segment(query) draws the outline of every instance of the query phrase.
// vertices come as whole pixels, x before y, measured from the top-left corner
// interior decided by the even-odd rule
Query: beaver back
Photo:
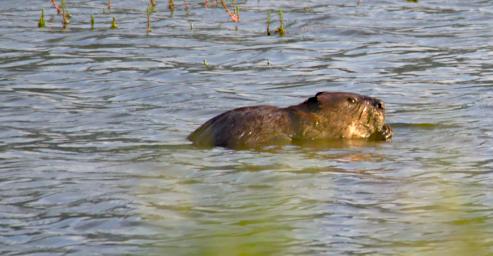
[[[293,126],[288,112],[284,109],[272,106],[264,105],[259,106],[244,107],[231,110],[223,113],[209,120],[187,137],[196,145],[208,147],[213,146],[220,146],[239,149],[242,148],[256,148],[260,146],[290,143],[294,133]]]

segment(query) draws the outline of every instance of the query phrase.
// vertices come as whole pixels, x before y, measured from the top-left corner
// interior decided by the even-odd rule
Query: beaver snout
[[[385,110],[385,107],[384,102],[378,99],[374,99],[376,98],[372,99],[371,104],[376,108],[380,110]]]

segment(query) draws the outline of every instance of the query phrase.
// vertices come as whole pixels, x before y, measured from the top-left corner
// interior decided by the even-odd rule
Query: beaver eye
[[[356,99],[352,97],[349,97],[348,96],[347,101],[352,104],[356,103],[357,100]]]

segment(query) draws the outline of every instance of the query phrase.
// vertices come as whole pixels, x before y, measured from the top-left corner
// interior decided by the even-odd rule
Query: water
[[[0,10],[0,255],[15,255],[367,255],[484,255],[493,253],[492,143],[493,77],[493,9],[489,1],[359,1],[240,1],[241,21],[236,27],[221,8],[204,8],[201,1],[189,1],[190,7],[186,12],[182,1],[176,1],[176,11],[171,16],[165,1],[158,1],[158,12],[153,15],[153,31],[146,36],[145,1],[114,1],[111,13],[104,10],[106,1],[67,1],[72,15],[71,24],[64,31],[48,1],[2,1]],[[322,90],[356,92],[381,98],[387,105],[387,119],[395,131],[392,143],[323,148],[288,146],[276,152],[236,151],[222,148],[198,149],[189,144],[185,137],[204,121],[221,112],[235,107],[260,104],[292,105]],[[283,7],[287,32],[286,38],[264,36],[267,10],[272,10],[272,30],[278,26],[276,11]],[[36,27],[41,7],[45,8],[47,27],[41,30]],[[112,15],[116,16],[120,29],[109,30]],[[96,28],[90,31],[90,14],[95,16]]]

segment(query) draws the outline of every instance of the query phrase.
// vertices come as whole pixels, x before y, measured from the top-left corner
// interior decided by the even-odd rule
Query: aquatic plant
[[[230,17],[233,22],[239,22],[240,20],[239,21],[239,16],[238,16],[234,13],[230,11],[226,4],[225,0],[221,0],[221,3],[224,9],[225,9],[227,13]]]
[[[111,26],[110,28],[113,29],[117,29],[118,27],[118,25],[116,21],[116,19],[113,15]]]
[[[151,18],[150,18],[152,13],[154,12],[154,7],[156,6],[152,4],[152,0],[151,0],[148,6],[146,11],[147,17],[147,26],[146,30],[148,34],[150,32],[152,31],[151,26]]]
[[[44,9],[41,9],[41,13],[40,18],[38,22],[38,27],[41,28],[45,27],[44,11]]]
[[[151,14],[155,12],[156,10],[157,3],[156,0],[149,0],[149,2],[146,9],[146,13],[150,12],[149,13]]]
[[[278,15],[279,13],[279,22],[280,24],[277,30],[276,29],[276,33],[278,33],[281,37],[285,35],[286,31],[285,30],[283,14],[283,10],[281,9],[280,8]]]
[[[175,8],[174,0],[168,0],[168,9],[172,12],[174,12]]]
[[[240,20],[240,6],[238,5],[236,0],[231,1],[232,9],[228,8],[227,4],[225,0],[215,0],[215,6],[217,7],[222,6],[233,22],[238,23]],[[56,10],[58,14],[62,16],[62,22],[63,28],[66,28],[70,22],[71,15],[66,6],[66,0],[61,0],[60,4],[57,3],[57,0],[50,0],[50,2]],[[155,8],[157,4],[157,0],[149,0],[149,4],[146,10],[147,22],[147,31],[151,31],[151,13],[155,12]],[[43,9],[38,23],[38,27],[42,27],[46,26],[46,22],[44,18],[44,11]],[[176,8],[174,0],[168,0],[168,6],[169,10],[173,13]],[[188,11],[190,6],[187,0],[183,0],[185,10],[187,11],[187,15],[189,15]],[[115,29],[118,28],[118,23],[117,25],[116,20],[113,16],[113,20],[111,25],[111,29]],[[106,5],[108,10],[112,10],[112,1],[108,0]],[[91,30],[94,30],[95,25],[94,22],[94,16],[91,16]],[[280,35],[284,35],[284,26],[282,26],[277,31]],[[204,0],[204,7],[208,8],[210,4],[208,0]],[[270,36],[270,22],[269,20],[268,25],[268,33]],[[191,30],[194,28],[191,24]]]
[[[206,59],[204,59],[203,62],[203,64],[205,68],[209,68],[209,65]]]
[[[60,14],[61,12],[61,10],[60,6],[56,3],[56,0],[50,0],[50,1],[56,10],[57,12],[57,14]]]
[[[234,13],[238,19],[239,22],[240,19],[240,7],[237,5],[236,4],[234,11]]]
[[[286,33],[284,22],[284,18],[283,11],[281,8],[278,12],[279,18],[279,27],[273,32],[279,34],[281,37],[285,35]],[[271,12],[269,9],[267,12],[266,29],[266,33],[268,36],[272,35],[272,32],[270,28],[271,24]]]
[[[65,0],[61,0],[61,3],[60,8],[61,6],[62,23],[63,28],[65,29],[70,22],[70,18],[71,16],[66,7],[66,2]]]
[[[65,0],[61,0],[60,6],[59,4],[57,4],[56,0],[50,0],[50,2],[56,10],[58,15],[61,15],[62,17],[62,24],[63,28],[67,28],[66,27],[70,22],[70,18],[71,16],[66,7],[66,3]],[[38,25],[39,27],[39,24]]]

